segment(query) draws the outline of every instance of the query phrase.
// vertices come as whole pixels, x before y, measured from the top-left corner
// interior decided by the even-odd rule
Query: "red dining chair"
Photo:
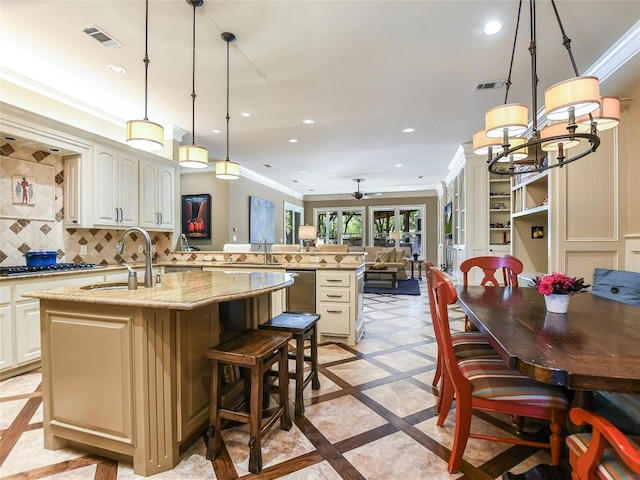
[[[442,405],[437,422],[437,426],[443,426],[455,395],[456,403],[456,413],[454,441],[448,465],[449,473],[457,473],[469,437],[517,444],[541,448],[551,448],[552,465],[560,465],[562,446],[561,432],[565,422],[568,405],[567,399],[557,387],[536,381],[505,365],[500,359],[488,358],[457,359],[454,353],[449,325],[448,306],[457,302],[457,293],[453,284],[443,273],[434,268],[429,268],[427,272],[430,292],[434,301],[430,306],[434,320],[434,329],[449,382],[443,382]],[[474,409],[517,416],[549,420],[551,433],[549,442],[532,441],[519,437],[502,437],[471,432],[471,416]]]
[[[457,359],[483,357],[490,356],[499,358],[497,353],[491,346],[487,338],[479,332],[456,332],[451,334],[453,347]],[[432,386],[435,387],[440,383],[438,390],[438,395],[435,407],[435,412],[440,413],[442,402],[442,391],[448,387],[443,384],[448,380],[448,377],[442,375],[444,368],[442,357],[438,348],[436,367]],[[428,270],[435,267],[431,262],[427,261],[426,265],[428,289],[428,297],[430,305],[435,303],[433,296],[432,290],[429,283],[431,278],[428,274]],[[432,324],[436,327],[432,311]]]
[[[606,419],[598,414],[574,407],[570,412],[571,421],[577,425],[587,423],[592,426],[592,433],[579,433],[568,436],[566,440],[569,452],[569,459],[572,470],[572,480],[632,479],[640,479],[640,438],[627,437]]]
[[[469,272],[475,267],[483,269],[484,276],[480,283],[481,286],[501,286],[500,282],[496,279],[496,272],[501,269],[503,276],[503,286],[518,287],[518,274],[522,273],[523,269],[523,264],[516,256],[506,255],[502,257],[494,256],[480,256],[468,258],[460,264],[460,269],[463,274],[463,286],[469,286],[469,280],[468,282]],[[473,328],[470,321],[465,314],[465,330],[469,332]]]

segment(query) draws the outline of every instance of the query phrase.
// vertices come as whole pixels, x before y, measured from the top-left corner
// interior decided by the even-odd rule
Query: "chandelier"
[[[523,1],[520,0],[505,96],[504,104],[490,109],[485,114],[485,129],[475,133],[473,137],[473,151],[477,154],[486,154],[489,173],[500,175],[514,175],[523,171],[540,172],[556,167],[561,167],[596,151],[600,143],[598,132],[619,125],[619,99],[612,97],[600,97],[598,78],[591,76],[580,76],[571,49],[571,41],[566,35],[554,0],[551,2],[563,39],[563,44],[569,55],[576,77],[555,84],[545,90],[545,113],[547,125],[539,131],[538,127],[536,33],[536,0],[529,0],[530,20],[530,39],[529,50],[531,59],[532,131],[529,138],[523,136],[528,129],[529,112],[526,105],[518,103],[508,103],[508,98]],[[567,149],[580,146],[578,153],[570,155]]]

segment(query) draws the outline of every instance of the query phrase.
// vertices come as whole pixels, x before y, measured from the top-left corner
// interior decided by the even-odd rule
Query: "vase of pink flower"
[[[548,312],[555,313],[567,313],[571,296],[577,293],[583,292],[590,285],[585,285],[583,278],[571,277],[559,272],[553,272],[553,273],[536,277],[534,281],[537,289],[545,298],[546,307]]]

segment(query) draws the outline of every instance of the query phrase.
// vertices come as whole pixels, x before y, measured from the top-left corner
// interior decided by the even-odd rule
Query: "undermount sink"
[[[128,290],[128,284],[124,282],[113,282],[111,283],[106,283],[94,284],[86,285],[79,288],[86,290]]]

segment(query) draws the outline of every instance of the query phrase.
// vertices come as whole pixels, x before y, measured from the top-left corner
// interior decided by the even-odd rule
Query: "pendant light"
[[[208,163],[208,151],[203,147],[196,145],[195,140],[195,102],[196,98],[195,85],[195,64],[196,42],[196,7],[203,6],[203,0],[186,0],[188,4],[193,5],[193,35],[192,58],[192,141],[191,145],[183,145],[179,147],[179,165],[189,168],[206,168]]]
[[[227,43],[227,82],[226,99],[227,103],[226,124],[226,160],[216,162],[215,169],[216,178],[228,180],[238,179],[240,176],[240,167],[238,163],[229,160],[229,122],[230,118],[229,113],[229,55],[230,43],[236,40],[236,36],[232,33],[228,32],[224,32],[221,36],[223,40]]]
[[[149,1],[145,0],[145,55],[143,60],[145,67],[144,106],[144,118],[141,120],[131,120],[126,123],[126,143],[135,148],[150,151],[158,151],[164,149],[164,130],[162,126],[156,123],[149,121],[147,115],[147,101],[148,67],[150,61],[148,55],[148,19]]]

